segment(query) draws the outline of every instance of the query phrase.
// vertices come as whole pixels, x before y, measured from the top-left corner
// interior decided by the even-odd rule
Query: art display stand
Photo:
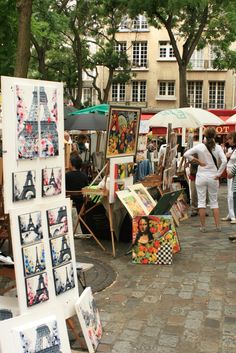
[[[9,213],[12,239],[14,262],[18,265],[13,267],[0,266],[0,274],[16,281],[17,298],[19,313],[17,317],[13,317],[11,330],[14,330],[14,325],[22,326],[22,330],[26,329],[24,322],[44,322],[54,330],[57,324],[62,351],[69,352],[69,342],[64,321],[68,319],[69,324],[73,329],[73,322],[71,318],[75,315],[75,303],[79,296],[70,201],[66,199],[65,190],[65,169],[64,148],[63,83],[23,79],[19,78],[2,77],[1,83],[3,102],[3,148],[4,204],[5,212]],[[11,346],[12,338],[9,342],[1,341],[2,352],[14,352]],[[53,305],[55,305],[54,313],[48,317]],[[10,336],[8,325],[4,323],[6,332]],[[80,344],[84,346],[81,340],[76,336]],[[7,287],[4,292],[12,288]],[[20,334],[16,331],[16,336]]]

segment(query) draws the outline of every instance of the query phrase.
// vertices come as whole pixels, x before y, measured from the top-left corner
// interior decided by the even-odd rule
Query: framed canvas
[[[16,128],[17,132],[17,159],[21,160],[28,159],[33,159],[38,157],[39,153],[39,147],[38,143],[39,139],[38,118],[39,110],[39,97],[37,88],[34,86],[29,86],[20,84],[15,86],[14,94],[14,98],[16,109],[16,118],[17,124]]]
[[[68,230],[67,210],[65,206],[56,208],[47,211],[47,216],[49,232],[49,236],[52,237],[63,235],[67,234]]]
[[[28,245],[39,241],[43,238],[42,227],[41,211],[37,211],[33,212],[19,215],[18,218],[19,227],[20,233],[20,237],[21,245]]]
[[[114,107],[110,107],[108,123],[107,131],[106,152],[106,158],[122,156],[133,156],[136,154],[137,146],[138,135],[140,120],[140,116],[141,112],[140,108]]]
[[[59,295],[68,291],[74,288],[75,286],[74,274],[74,270],[72,262],[69,263],[53,269],[54,282],[56,295]]]
[[[66,324],[60,307],[51,305],[50,307],[42,308],[29,314],[18,316],[0,323],[1,336],[0,339],[1,353],[33,353],[50,352],[67,353],[71,352]]]
[[[29,171],[24,171],[12,173],[13,185],[12,189],[13,193],[13,202],[28,200],[36,198],[36,189],[35,185],[36,181],[36,171],[34,170],[27,170]]]
[[[123,204],[129,213],[131,217],[131,218],[142,215],[146,215],[147,213],[147,211],[145,207],[135,193],[133,193],[128,190],[123,190],[121,191],[117,191],[116,193]]]
[[[39,109],[40,131],[41,132],[40,139],[40,157],[51,157],[59,155],[59,149],[58,126],[58,111],[57,94],[58,96],[57,88],[44,86],[39,86]]]
[[[26,294],[27,306],[29,307],[46,301],[49,299],[48,286],[48,277],[46,272],[44,272],[34,276],[26,278],[25,281],[26,290]]]
[[[42,171],[42,197],[45,197],[57,195],[61,193],[62,191],[62,169],[59,167],[56,167],[52,168],[44,168]]]
[[[39,244],[32,245],[22,248],[23,265],[24,269],[25,276],[30,276],[43,271],[46,269],[45,260],[45,251],[44,244],[42,243],[37,243]]]
[[[130,191],[133,191],[141,201],[147,210],[148,215],[156,205],[156,202],[152,197],[146,188],[140,183],[139,183],[128,187]]]
[[[158,252],[161,245],[165,243],[170,243],[172,247],[172,252],[176,253],[180,251],[180,246],[173,220],[171,216],[153,216],[150,215],[146,216],[141,216],[133,218],[132,227],[132,259],[133,263],[142,264],[158,264]]]
[[[53,267],[62,265],[62,264],[71,260],[72,258],[70,244],[70,237],[68,234],[66,235],[54,238],[50,240],[51,253],[52,265]]]
[[[94,353],[98,346],[102,336],[102,326],[99,313],[90,287],[86,287],[78,299],[75,304],[75,308],[84,337],[88,348],[89,353]]]

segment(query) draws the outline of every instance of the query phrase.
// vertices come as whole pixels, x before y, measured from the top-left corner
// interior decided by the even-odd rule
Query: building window
[[[223,81],[213,81],[209,82],[209,108],[212,109],[224,109],[225,107],[225,82]]]
[[[189,62],[192,69],[202,69],[206,68],[207,62],[208,61],[204,60],[204,50],[202,49],[200,50],[194,50],[194,51],[191,57],[190,62]]]
[[[175,82],[173,81],[159,81],[159,97],[174,97],[175,95]]]
[[[146,81],[133,81],[132,84],[132,101],[135,102],[145,102],[146,100]]]
[[[159,58],[162,59],[171,59],[175,58],[175,57],[174,53],[173,48],[169,41],[160,41],[159,44]]]
[[[190,105],[191,106],[195,108],[202,108],[203,106],[203,100],[202,102],[203,94],[203,82],[201,81],[188,81],[187,85],[188,89],[188,101]]]
[[[132,29],[136,31],[138,31],[147,30],[148,28],[148,24],[146,19],[145,16],[141,15],[137,16],[132,22]]]
[[[83,97],[82,101],[84,105],[86,103],[91,104],[92,102],[92,88],[83,88],[82,93]]]
[[[140,67],[147,67],[147,42],[133,42],[133,59],[132,57],[133,62],[133,66]]]
[[[113,83],[112,86],[112,101],[116,101],[117,102],[121,101],[125,101],[125,83]]]
[[[126,52],[127,47],[127,43],[125,42],[116,42],[115,45],[115,50],[117,53]]]
[[[129,29],[129,23],[130,21],[128,16],[127,15],[123,17],[120,24],[119,29],[119,31],[128,31]]]

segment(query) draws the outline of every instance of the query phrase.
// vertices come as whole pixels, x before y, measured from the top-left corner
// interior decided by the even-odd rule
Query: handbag
[[[206,145],[205,145],[207,149],[210,153],[213,159],[215,165],[218,171],[217,159],[216,161],[216,159],[209,147]]]

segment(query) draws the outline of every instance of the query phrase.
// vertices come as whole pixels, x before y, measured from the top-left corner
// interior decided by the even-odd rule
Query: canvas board
[[[145,207],[147,211],[147,214],[149,214],[153,209],[156,205],[156,201],[154,200],[148,191],[147,188],[144,187],[143,184],[139,183],[137,184],[132,185],[134,186],[129,186],[128,189],[137,195],[137,196]]]
[[[65,176],[63,172],[61,175],[61,192],[51,195],[50,191],[46,192],[47,196],[42,194],[42,169],[48,169],[61,168],[62,172],[64,168],[64,118],[63,95],[63,83],[8,77],[1,76],[1,81],[3,120],[2,125],[4,196],[4,206],[7,213],[12,209],[33,205],[42,202],[50,204],[52,199],[59,201],[65,198]],[[13,196],[13,175],[21,175],[17,173],[35,171],[35,198],[24,198],[16,201]],[[30,181],[27,189],[30,189]],[[25,187],[21,185],[21,189]]]
[[[141,199],[136,196],[138,195],[128,190],[117,191],[116,193],[120,200],[123,204],[132,218],[137,217],[135,216],[148,215],[147,210],[145,206],[140,200]]]
[[[53,168],[44,168],[42,171],[42,197],[48,197],[61,194],[62,190],[62,171],[61,167],[55,167]]]
[[[28,352],[33,353],[50,352],[67,353],[71,352],[67,330],[65,321],[60,307],[52,306],[41,309],[35,312],[19,316],[0,322],[0,328],[1,332],[0,341],[0,345],[1,353],[24,353]]]
[[[19,312],[18,301],[16,297],[0,296],[0,321],[6,320],[9,318],[15,317],[15,316],[19,315]]]
[[[21,208],[10,211],[10,220],[14,261],[17,265],[15,269],[17,291],[20,313],[25,313],[32,311],[49,303],[55,303],[62,306],[66,318],[70,317],[74,315],[74,303],[78,295],[78,286],[76,272],[76,264],[72,222],[71,215],[71,203],[68,198],[60,202],[54,202],[49,205],[43,204],[35,205],[31,207],[30,213],[25,213],[25,208]],[[60,226],[59,232],[54,232],[52,237],[50,234],[51,229],[48,223],[48,215],[51,211],[56,218],[52,218],[53,222],[60,221],[53,226]],[[67,284],[67,274],[70,282],[70,288],[66,285],[66,290],[58,292],[55,280],[61,281],[61,283]]]
[[[76,300],[75,307],[76,311],[81,327],[88,349],[89,353],[94,353],[98,346],[102,336],[102,326],[98,309],[95,302],[92,292],[90,287],[87,287],[82,293],[80,297]]]
[[[114,107],[110,106],[109,115],[107,131],[106,152],[106,158],[116,157],[123,156],[134,156],[136,153],[139,128],[140,121],[141,109],[140,108]]]
[[[176,230],[173,221],[172,217],[168,215],[158,215],[156,216],[150,215],[146,216],[139,216],[134,218],[132,222],[132,262],[136,264],[158,264],[158,252],[162,244],[166,243],[170,243],[172,247],[172,252],[176,253],[180,251],[180,246]]]
[[[110,173],[109,194],[109,201],[110,203],[114,203],[116,196],[116,191],[124,190],[128,188],[128,186],[134,185],[133,184],[133,174],[131,170],[133,166],[134,161],[133,156],[123,156],[125,157],[121,157],[111,158],[109,162],[110,166]],[[124,170],[122,174],[122,178],[119,176],[121,176],[118,172],[118,166],[120,166],[120,169]]]
[[[153,215],[162,215],[166,213],[171,209],[172,205],[176,202],[178,198],[184,190],[185,189],[180,189],[180,190],[169,192],[164,193],[157,203],[153,210],[152,210],[150,214]]]

